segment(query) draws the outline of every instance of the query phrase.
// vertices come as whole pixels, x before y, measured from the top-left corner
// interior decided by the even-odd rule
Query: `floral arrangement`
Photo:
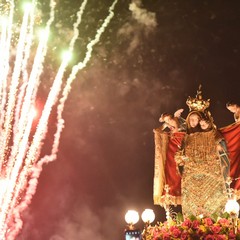
[[[233,240],[240,239],[240,225],[237,218],[232,218],[226,214],[225,216],[219,217],[215,216],[207,217],[197,216],[199,217],[193,216],[188,217],[190,218],[183,219],[180,215],[174,220],[169,220],[163,223],[159,223],[155,226],[150,228],[149,235],[145,237],[148,240],[170,240],[174,239],[183,240],[192,240],[190,239],[196,240],[200,239],[207,240]]]

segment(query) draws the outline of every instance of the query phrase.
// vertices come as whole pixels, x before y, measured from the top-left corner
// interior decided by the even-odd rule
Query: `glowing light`
[[[69,62],[72,58],[72,53],[69,51],[65,51],[62,53],[62,57],[63,61],[64,59]]]
[[[238,202],[234,199],[229,199],[226,204],[225,207],[225,211],[230,214],[234,214],[238,215],[239,211],[239,206]]]
[[[27,2],[23,4],[23,7],[24,11],[30,12],[31,11],[33,7],[32,3],[28,2]]]
[[[129,225],[133,225],[136,224],[139,220],[139,215],[137,211],[133,210],[128,210],[126,214],[125,215],[125,219],[126,223],[131,224]]]
[[[37,99],[37,94],[41,82],[48,45],[47,44],[51,26],[54,20],[54,16],[56,4],[55,0],[50,0],[50,7],[49,18],[45,25],[44,29],[39,32],[39,41],[32,44],[35,39],[34,32],[34,21],[35,17],[36,0],[25,4],[21,27],[15,32],[16,29],[14,21],[16,7],[13,0],[10,0],[8,16],[1,18],[0,25],[0,50],[1,54],[0,63],[0,133],[0,217],[0,240],[14,240],[19,233],[23,225],[21,217],[22,212],[28,207],[35,192],[43,164],[49,162],[56,160],[60,139],[61,133],[64,127],[64,120],[62,116],[66,100],[71,89],[71,84],[79,70],[85,67],[91,57],[93,47],[99,40],[101,35],[109,23],[113,16],[113,11],[117,0],[110,6],[108,14],[99,29],[96,30],[96,34],[92,41],[88,42],[84,60],[73,67],[65,85],[63,85],[63,77],[74,50],[74,46],[79,34],[78,28],[88,0],[84,0],[81,5],[77,14],[77,19],[73,26],[74,33],[69,45],[69,49],[63,54],[63,58],[49,91],[46,101],[37,123],[37,127],[33,127],[33,120],[36,115],[36,109],[33,108]],[[54,135],[54,140],[50,154],[40,158],[40,155],[48,129],[48,123],[53,107],[57,102],[57,129]],[[11,38],[18,35],[17,46],[10,46],[16,41]],[[16,62],[12,62],[11,49],[14,49],[15,54],[14,58]],[[30,56],[33,51],[35,54],[30,60]]]
[[[39,29],[38,32],[38,36],[40,40],[47,40],[49,36],[49,29],[47,28],[45,29]]]
[[[148,223],[152,223],[155,219],[155,215],[152,209],[145,209],[142,214],[141,217],[143,221],[143,222]]]

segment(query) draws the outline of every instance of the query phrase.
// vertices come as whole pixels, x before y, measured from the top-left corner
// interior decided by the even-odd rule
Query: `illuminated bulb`
[[[136,224],[139,220],[139,215],[137,211],[133,210],[128,210],[126,214],[125,215],[125,219],[126,223],[130,225],[132,224],[132,225]]]
[[[64,51],[62,55],[62,58],[68,62],[69,61],[72,59],[72,53],[69,51]]]
[[[225,211],[230,214],[237,214],[238,216],[239,210],[239,206],[238,202],[234,199],[229,199],[226,204],[225,207]]]
[[[26,11],[30,12],[32,8],[32,4],[29,2],[27,2],[23,4],[23,10]]]
[[[155,215],[152,209],[145,209],[142,214],[141,217],[143,221],[143,222],[147,223],[145,222],[152,223],[155,219]]]

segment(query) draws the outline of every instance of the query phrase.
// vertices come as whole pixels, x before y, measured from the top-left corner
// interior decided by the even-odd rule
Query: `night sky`
[[[180,108],[184,108],[183,117],[187,116],[188,108],[185,102],[188,96],[195,96],[199,85],[202,84],[203,97],[211,100],[210,110],[218,127],[222,127],[234,122],[233,115],[225,107],[226,103],[231,100],[240,103],[240,0],[227,1],[223,0],[180,0],[144,0],[119,0],[114,11],[115,15],[99,42],[95,47],[87,67],[80,71],[72,86],[72,90],[66,103],[64,112],[65,126],[62,136],[57,160],[44,166],[35,195],[30,206],[24,214],[24,227],[17,240],[122,240],[125,226],[124,216],[128,209],[134,209],[141,213],[146,208],[153,208],[156,214],[156,220],[162,221],[166,218],[162,208],[153,205],[154,144],[153,129],[161,125],[158,120],[162,112],[173,112]],[[44,103],[44,96],[48,93],[50,84],[59,65],[58,55],[61,50],[68,45],[72,32],[72,26],[76,18],[76,13],[82,1],[74,0],[59,0],[52,34],[49,44],[49,53],[46,59],[39,102],[39,106]],[[86,50],[86,44],[92,39],[103,20],[107,15],[111,0],[89,0],[80,29],[80,35],[75,48],[72,65],[82,59]],[[54,111],[48,125],[49,129],[43,154],[47,151],[53,137],[56,122]],[[44,1],[39,7],[39,13],[42,19],[42,25],[47,17],[47,5]]]

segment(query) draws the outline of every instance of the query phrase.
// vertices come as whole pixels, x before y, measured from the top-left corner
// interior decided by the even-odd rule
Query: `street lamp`
[[[228,200],[225,206],[225,212],[227,212],[230,216],[231,220],[232,218],[232,222],[234,233],[238,232],[237,231],[238,220],[239,210],[239,205],[235,198],[231,198],[233,199],[228,199]]]
[[[149,237],[151,234],[151,228],[152,228],[150,224],[155,220],[155,215],[152,209],[145,209],[142,214],[141,216],[142,220],[145,224],[143,231],[141,231],[138,229],[136,229],[134,225],[139,221],[139,213],[134,210],[128,210],[126,214],[125,215],[125,221],[127,222],[128,226],[128,227],[125,231],[125,240],[139,240],[143,239],[144,240],[149,239]]]
[[[125,220],[129,226],[129,228],[134,228],[134,224],[136,224],[139,220],[139,215],[137,211],[133,210],[128,210],[126,214],[125,215]]]
[[[145,209],[142,214],[141,217],[144,223],[148,223],[148,224],[152,223],[155,219],[155,215],[152,209]]]
[[[240,209],[238,202],[237,203],[236,199],[228,199],[228,200],[225,206],[225,211],[231,215],[229,216],[234,215],[238,216],[239,212],[239,207]]]
[[[127,229],[125,229],[125,240],[141,240],[141,232],[138,228],[137,230],[134,225],[139,221],[139,215],[137,211],[133,210],[128,210],[126,214],[125,215],[125,220],[128,225]]]
[[[145,224],[144,230],[143,230],[142,234],[143,240],[148,240],[151,235],[151,225],[150,225],[155,219],[155,215],[152,209],[145,209],[142,214],[141,217],[143,221]]]

